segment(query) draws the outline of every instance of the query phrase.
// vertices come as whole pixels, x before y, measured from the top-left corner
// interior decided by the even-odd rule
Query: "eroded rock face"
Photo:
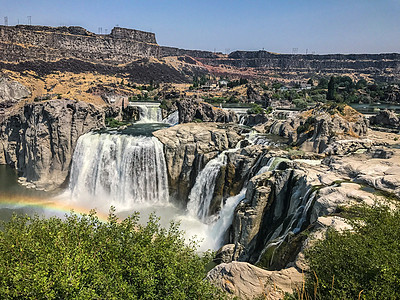
[[[177,101],[177,105],[179,113],[179,123],[187,123],[192,122],[196,120],[200,120],[204,122],[222,122],[226,123],[233,122],[237,122],[237,117],[235,113],[231,111],[228,111],[223,109],[217,108],[207,103],[198,101],[193,99],[184,99],[186,100]]]
[[[210,160],[215,157],[224,150],[234,148],[243,137],[239,134],[240,130],[236,125],[225,125],[213,123],[190,123],[177,125],[166,129],[159,130],[153,133],[164,145],[164,151],[167,164],[170,192],[170,197],[176,201],[182,202],[186,203],[190,190],[193,185],[198,173],[205,165]]]
[[[7,108],[11,106],[20,100],[27,97],[31,94],[29,90],[23,85],[16,81],[14,81],[8,78],[4,77],[0,78],[0,109],[3,108]]]
[[[59,187],[67,178],[74,149],[78,138],[91,130],[104,127],[105,112],[88,103],[66,100],[51,100],[44,102],[27,104],[17,113],[8,117],[0,125],[0,164],[8,164],[16,168],[29,181],[35,183],[38,187],[49,188]]]
[[[236,209],[232,226],[232,233],[233,243],[243,245],[243,250],[239,256],[239,260],[255,263],[259,260],[262,252],[269,242],[281,236],[290,230],[297,228],[293,222],[299,222],[301,215],[295,216],[297,214],[302,213],[298,209],[301,205],[305,205],[308,199],[311,195],[307,193],[311,186],[307,181],[305,170],[288,168],[285,165],[284,170],[278,170],[271,172],[266,172],[251,178],[248,184],[245,200],[238,205]],[[300,223],[299,229],[303,228]]]
[[[223,263],[210,270],[206,278],[208,280],[229,293],[233,296],[237,296],[241,299],[253,299],[259,296],[270,296],[266,299],[283,299],[285,293],[292,293],[297,287],[301,286],[303,278],[302,274],[294,268],[290,268],[279,271],[267,271],[245,262],[232,262],[230,263]]]
[[[329,145],[337,141],[345,139],[357,139],[366,135],[368,130],[368,120],[365,119],[364,116],[348,106],[336,108],[319,105],[313,109],[292,117],[286,120],[268,120],[264,126],[264,131],[268,132],[288,138],[290,143],[301,148],[303,151],[313,151],[318,153],[322,153],[327,149]]]

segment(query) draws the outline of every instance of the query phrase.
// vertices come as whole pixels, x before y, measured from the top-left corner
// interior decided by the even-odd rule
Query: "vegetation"
[[[117,120],[114,118],[113,118],[110,117],[105,119],[106,126],[113,128],[115,128],[121,126],[127,125],[127,123],[126,122],[122,122]]]
[[[235,80],[228,82],[227,87],[232,88],[238,86],[243,85],[248,83],[248,80],[244,78],[240,78],[239,80]]]
[[[400,282],[400,228],[398,224],[400,217],[400,205],[393,201],[395,209],[383,206],[368,207],[364,206],[347,209],[344,214],[354,229],[342,232],[329,229],[325,240],[318,241],[306,254],[310,267],[310,272],[306,284],[306,289],[297,296],[301,298],[307,295],[314,299],[397,299]]]
[[[137,213],[119,222],[112,209],[106,222],[101,222],[94,212],[80,216],[72,213],[63,220],[55,217],[48,219],[14,215],[11,221],[2,224],[2,231],[0,231],[0,293],[2,299],[155,299],[221,299],[224,295],[208,282],[203,280],[205,273],[205,267],[211,257],[208,253],[200,257],[196,252],[196,246],[193,241],[187,246],[177,224],[172,223],[168,229],[163,229],[154,215],[150,216],[147,225],[139,225]]]
[[[247,110],[247,113],[250,114],[264,114],[265,112],[265,110],[258,104],[253,103],[251,108]]]

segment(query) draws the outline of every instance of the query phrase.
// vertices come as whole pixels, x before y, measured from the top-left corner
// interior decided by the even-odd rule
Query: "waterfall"
[[[90,133],[79,137],[73,157],[70,178],[69,191],[74,199],[88,199],[105,200],[108,205],[125,208],[130,208],[136,203],[169,203],[166,165],[163,150],[163,146],[155,137],[131,136],[127,135]]]
[[[169,115],[164,119],[163,118],[163,123],[169,124],[173,126],[179,124],[179,113],[180,112],[176,111],[174,112]]]
[[[161,109],[160,109],[158,104],[156,105],[152,104],[149,104],[145,105],[135,105],[139,108],[140,112],[140,118],[139,123],[155,123],[162,122],[162,118]]]
[[[217,221],[212,224],[210,230],[209,234],[209,238],[212,239],[212,243],[211,248],[216,249],[220,248],[223,244],[225,235],[230,226],[231,226],[234,214],[234,211],[237,206],[245,197],[247,189],[243,188],[239,194],[228,198],[224,205],[219,213]]]
[[[211,203],[213,196],[217,177],[221,167],[226,164],[226,152],[228,151],[224,151],[215,158],[209,161],[204,168],[198,175],[195,183],[190,193],[189,197],[189,201],[187,207],[189,213],[193,215],[197,215],[204,222],[208,216],[209,212],[209,207]]]

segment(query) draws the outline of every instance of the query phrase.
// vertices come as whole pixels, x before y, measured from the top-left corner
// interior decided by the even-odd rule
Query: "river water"
[[[57,216],[62,218],[72,210],[77,213],[87,213],[92,209],[97,210],[100,220],[106,220],[110,206],[115,207],[118,218],[124,218],[136,211],[140,213],[142,223],[146,222],[150,214],[154,213],[161,218],[160,224],[167,227],[171,221],[180,222],[182,231],[184,230],[187,238],[195,237],[200,242],[200,250],[217,249],[222,241],[221,237],[228,226],[226,220],[230,220],[234,207],[227,206],[221,215],[223,219],[215,217],[215,222],[204,222],[204,219],[186,210],[175,206],[169,201],[167,172],[163,149],[163,145],[153,136],[151,132],[171,125],[159,122],[159,114],[151,112],[144,116],[146,122],[139,122],[122,130],[113,130],[107,129],[82,135],[78,140],[73,157],[68,187],[57,193],[50,193],[27,188],[19,178],[17,172],[9,166],[0,165],[0,220],[9,220],[13,213],[33,215],[35,214],[46,217]],[[153,121],[151,117],[158,118]]]

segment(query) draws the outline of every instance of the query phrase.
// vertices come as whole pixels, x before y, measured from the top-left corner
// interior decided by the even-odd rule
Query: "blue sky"
[[[281,53],[292,53],[294,48],[298,48],[298,53],[369,53],[400,52],[400,0],[263,0],[251,0],[247,1],[227,0],[178,1],[174,0],[99,0],[95,1],[61,0],[46,1],[42,0],[0,0],[0,24],[4,24],[4,17],[7,16],[9,25],[27,24],[27,16],[31,16],[32,24],[56,26],[65,25],[80,25],[97,34],[99,27],[109,31],[115,26],[126,27],[155,32],[158,44],[183,48],[228,52],[236,50],[264,50]]]

